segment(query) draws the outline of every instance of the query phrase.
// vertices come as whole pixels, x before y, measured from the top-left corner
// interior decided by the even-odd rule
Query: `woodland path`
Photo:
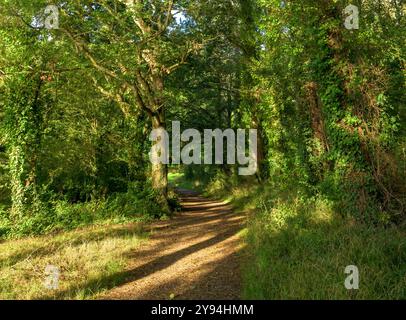
[[[148,241],[131,254],[132,262],[125,272],[126,277],[122,284],[108,291],[98,298],[105,299],[167,299],[171,298],[180,299],[240,299],[241,290],[240,267],[240,251],[242,247],[240,232],[244,225],[244,215],[235,213],[230,206],[221,202],[207,199],[192,191],[178,189],[183,210],[176,217],[170,220],[155,223],[150,226],[151,235]]]

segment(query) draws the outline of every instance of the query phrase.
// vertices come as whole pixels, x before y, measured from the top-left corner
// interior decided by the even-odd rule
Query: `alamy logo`
[[[45,28],[49,30],[56,29],[60,28],[59,27],[59,10],[57,6],[55,5],[49,5],[45,8],[44,12],[45,16],[44,23]]]
[[[59,277],[60,275],[59,268],[53,265],[47,265],[45,269],[45,279],[44,284],[45,288],[52,290],[57,290],[59,287]]]
[[[238,171],[239,175],[252,175],[256,173],[257,169],[257,129],[252,129],[248,130],[248,155],[246,145],[246,129],[240,129],[236,131],[229,129],[223,130],[217,129],[213,130],[209,129],[205,129],[203,135],[203,144],[201,133],[195,129],[190,129],[180,132],[180,122],[173,120],[172,125],[171,153],[170,150],[170,138],[168,132],[162,128],[154,129],[150,135],[150,141],[155,142],[149,154],[150,160],[153,164],[204,164],[213,164],[213,140],[215,141],[214,146],[214,163],[219,165],[224,164],[224,151],[226,148],[226,163],[231,165],[237,163],[245,167],[240,167]],[[224,138],[227,142],[224,147]],[[182,142],[186,144],[181,148]]]
[[[352,5],[348,5],[344,10],[344,13],[347,15],[345,20],[344,25],[348,30],[358,30],[359,28],[359,9],[357,6],[350,4]]]
[[[349,290],[358,290],[359,288],[359,270],[357,266],[353,265],[350,265],[345,268],[345,273],[350,275],[346,278],[345,283],[345,288]]]

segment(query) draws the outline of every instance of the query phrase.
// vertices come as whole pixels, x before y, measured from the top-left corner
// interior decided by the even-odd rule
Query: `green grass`
[[[178,172],[169,172],[168,177],[169,184],[174,187],[179,188],[185,189],[189,190],[202,191],[204,186],[202,184],[199,180],[191,180],[185,179],[184,173]]]
[[[0,242],[0,299],[92,299],[105,290],[109,289],[123,281],[124,271],[130,259],[128,253],[136,249],[142,241],[146,240],[146,234],[142,232],[142,224],[129,224],[104,227],[87,227],[79,230],[52,235],[37,237],[31,237],[18,240],[12,240]],[[45,287],[44,282],[46,278],[45,269],[49,264],[58,267],[60,271],[59,286],[57,290],[51,290]]]
[[[231,202],[236,210],[243,210],[249,212],[248,225],[244,238],[246,243],[242,269],[243,281],[243,299],[315,299],[406,299],[406,231],[404,227],[381,227],[362,224],[352,219],[343,218],[334,211],[334,205],[320,196],[310,198],[288,188],[284,190],[278,186],[263,185],[254,187],[252,182],[232,188],[227,187],[215,180],[206,187],[206,192],[210,195],[220,197]],[[356,265],[360,273],[359,290],[347,290],[344,284],[346,277],[345,268],[349,265]]]
[[[251,199],[251,203],[261,203],[260,207],[253,210],[249,222],[246,240],[248,256],[243,268],[244,291],[243,296],[248,299],[406,299],[406,232],[396,227],[385,228],[364,225],[353,220],[341,218],[332,209],[330,203],[317,199],[307,199],[296,196],[278,196],[273,198],[254,200],[255,196]],[[347,265],[354,265],[358,267],[360,274],[359,290],[346,290],[344,283],[347,276],[344,271]]]
[[[249,227],[249,232],[247,238],[249,257],[248,263],[244,264],[244,297],[248,299],[406,299],[406,241],[405,234],[394,228],[390,229],[382,229],[347,223],[317,222],[297,222],[293,219],[280,229],[274,228],[271,222],[267,225],[259,217]],[[347,290],[343,284],[347,276],[344,272],[347,265],[355,265],[359,268],[360,276],[359,290]]]

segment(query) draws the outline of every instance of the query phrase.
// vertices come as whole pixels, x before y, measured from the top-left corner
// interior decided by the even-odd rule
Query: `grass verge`
[[[383,227],[363,224],[350,218],[344,218],[335,212],[333,204],[321,196],[310,197],[290,188],[283,190],[280,186],[260,185],[251,182],[233,187],[227,186],[222,179],[216,179],[205,187],[206,194],[229,201],[237,210],[243,210],[249,213],[247,229],[244,236],[246,242],[242,270],[243,291],[242,295],[244,299],[278,300],[283,299],[309,299],[313,300],[328,299],[406,299],[406,227],[392,226]],[[351,264],[359,268],[359,290],[347,290],[344,284],[346,279],[345,268]]]
[[[248,260],[244,263],[243,272],[244,289],[243,296],[248,299],[397,299],[406,299],[406,240],[405,233],[394,227],[386,229],[358,224],[343,220],[330,218],[325,207],[319,204],[310,206],[313,211],[312,215],[302,216],[299,212],[303,209],[276,208],[263,212],[252,219],[248,229],[247,244]],[[345,267],[353,264],[359,268],[359,290],[346,290],[344,283],[346,278]],[[282,220],[279,215],[287,213]]]
[[[89,227],[79,230],[52,235],[26,238],[17,240],[9,240],[0,242],[0,299],[91,299],[106,290],[122,282],[123,273],[128,261],[127,254],[138,247],[147,236],[142,230],[141,223],[124,225]],[[59,270],[58,288],[54,290],[49,289],[44,285],[47,278],[45,270],[48,265],[56,266]]]

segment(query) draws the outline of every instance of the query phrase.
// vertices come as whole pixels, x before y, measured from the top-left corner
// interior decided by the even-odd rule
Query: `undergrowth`
[[[243,298],[248,299],[400,299],[406,299],[406,231],[404,227],[383,223],[370,223],[340,214],[336,209],[335,203],[320,194],[312,195],[301,191],[300,186],[282,181],[272,184],[258,184],[251,180],[241,184],[234,184],[221,175],[213,178],[204,188],[207,195],[228,200],[237,209],[248,213],[248,224],[245,239],[246,244],[243,265]],[[344,284],[346,277],[345,268],[350,265],[356,265],[359,270],[359,290],[347,290]]]

